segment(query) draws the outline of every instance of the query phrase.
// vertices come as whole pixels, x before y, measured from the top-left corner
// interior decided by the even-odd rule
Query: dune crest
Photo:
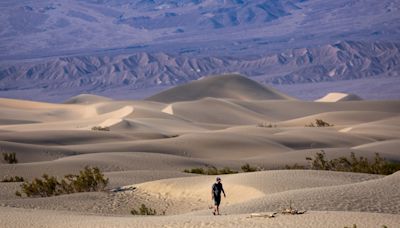
[[[174,115],[174,113],[173,108],[171,104],[170,104],[163,109],[162,110],[163,113],[168,113],[166,114]]]
[[[351,101],[362,100],[360,97],[354,94],[343,93],[335,92],[331,92],[333,93],[329,93],[323,97],[315,101],[320,102],[336,102],[347,101]]]
[[[199,80],[190,82],[184,85],[178,86],[147,98],[146,100],[168,103],[183,101],[189,101],[196,100],[208,97],[241,100],[287,100],[294,99],[286,95],[281,93],[270,87],[264,86],[252,80],[240,75],[223,75],[206,77]]]
[[[111,101],[112,99],[106,97],[90,94],[80,94],[69,99],[64,102],[66,104],[89,104],[96,103],[104,101]]]

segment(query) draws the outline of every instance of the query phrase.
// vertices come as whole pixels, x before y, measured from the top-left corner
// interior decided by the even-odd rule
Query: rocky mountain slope
[[[0,95],[9,97],[14,95],[5,95],[21,91],[38,90],[55,95],[62,90],[74,95],[83,92],[97,93],[112,88],[119,88],[121,91],[154,88],[179,84],[213,74],[238,73],[252,77],[259,82],[284,85],[289,84],[324,82],[371,78],[387,79],[399,76],[400,46],[398,40],[400,32],[399,0],[366,1],[352,0],[325,1],[291,0],[261,0],[253,1],[231,0],[154,0],[150,1],[136,0],[114,0],[34,1],[23,0],[19,1],[1,1],[0,6],[0,81]]]
[[[1,64],[0,79],[0,87],[4,90],[42,88],[49,89],[72,88],[83,88],[90,87],[94,89],[104,89],[111,86],[122,86],[132,88],[140,88],[164,85],[174,85],[197,79],[212,74],[218,74],[232,72],[238,72],[245,75],[256,76],[257,80],[267,83],[284,84],[344,80],[377,77],[398,77],[400,70],[400,44],[396,43],[374,42],[341,42],[331,45],[325,45],[313,48],[306,48],[292,49],[276,54],[268,54],[251,58],[229,57],[194,57],[157,53],[151,54],[144,52],[132,54],[88,56],[55,57],[43,60],[34,60],[21,62]]]

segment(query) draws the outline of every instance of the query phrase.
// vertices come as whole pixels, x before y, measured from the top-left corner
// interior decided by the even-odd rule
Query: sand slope
[[[195,100],[208,97],[243,100],[269,100],[294,99],[271,88],[268,88],[252,80],[240,75],[222,75],[220,76],[212,76],[200,79],[181,86],[178,86],[150,97],[146,100],[157,101],[167,103],[182,101],[186,101]]]
[[[325,96],[315,101],[320,102],[333,102],[348,101],[361,100],[361,98],[354,94],[340,93],[330,93]]]

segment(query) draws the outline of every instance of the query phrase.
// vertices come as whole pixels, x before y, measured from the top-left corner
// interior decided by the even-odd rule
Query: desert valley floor
[[[376,152],[389,161],[400,161],[400,100],[386,101],[368,101],[351,94],[330,94],[317,101],[301,101],[260,85],[253,81],[237,75],[228,75],[204,79],[171,89],[143,100],[131,101],[119,101],[92,95],[78,95],[61,104],[44,103],[22,100],[0,99],[0,152],[15,152],[19,162],[11,165],[0,160],[0,178],[18,175],[30,180],[45,173],[61,177],[67,174],[76,173],[87,165],[99,167],[110,180],[107,191],[72,194],[40,198],[19,197],[15,195],[21,183],[0,183],[0,227],[283,227],[343,227],[355,224],[359,227],[400,227],[400,171],[388,176],[354,173],[307,170],[284,170],[286,165],[307,165],[306,157],[324,150],[328,158],[347,156],[352,152],[359,156],[373,158]],[[182,171],[186,169],[214,166],[218,168],[228,167],[238,171],[246,163],[264,170],[258,172],[221,175],[227,197],[222,199],[221,216],[213,216],[208,208],[211,203],[210,192],[215,176],[190,174]],[[290,201],[296,208],[308,211],[302,215],[279,215],[274,218],[249,218],[250,213],[268,213],[278,211],[288,206]],[[134,216],[130,214],[131,208],[138,208],[142,203],[166,215],[152,216]],[[318,118],[334,125],[330,127],[305,127]],[[109,131],[91,130],[96,127],[109,127]]]

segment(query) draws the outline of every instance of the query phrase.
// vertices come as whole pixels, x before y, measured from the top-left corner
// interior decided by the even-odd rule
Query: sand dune
[[[325,96],[315,101],[320,102],[335,102],[348,101],[361,100],[361,98],[354,94],[340,93],[330,93]]]
[[[39,210],[12,208],[0,208],[1,212],[0,225],[10,227],[26,227],[30,226],[37,227],[211,227],[225,227],[227,226],[236,227],[304,227],[317,228],[322,227],[333,228],[349,226],[356,224],[361,227],[379,227],[384,224],[390,227],[396,227],[400,221],[400,215],[378,213],[346,212],[335,211],[327,212],[311,212],[302,216],[281,216],[275,219],[268,219],[258,218],[250,219],[245,215],[232,215],[211,217],[209,216],[194,216],[189,219],[185,216],[152,217],[148,218],[117,217],[89,215],[84,215],[46,210]],[[9,222],[12,219],[13,223]]]
[[[398,150],[400,137],[400,101],[377,101],[355,100],[353,96],[332,94],[317,102],[299,101],[238,75],[226,75],[218,77],[211,77],[171,89],[142,101],[117,101],[102,97],[85,94],[71,98],[63,104],[56,104],[8,99],[0,99],[0,152],[15,152],[20,163],[10,165],[0,159],[0,178],[18,175],[29,181],[45,173],[60,177],[66,174],[76,173],[86,166],[98,166],[111,181],[105,192],[80,193],[42,198],[17,197],[14,193],[20,189],[20,183],[0,183],[0,227],[126,227],[133,226],[210,227],[342,227],[356,224],[362,227],[378,227],[382,225],[393,227],[400,223],[399,173],[385,176],[337,172],[302,170],[281,170],[287,165],[308,165],[307,158],[324,149],[328,159],[347,156],[351,153],[372,159],[376,152],[389,161],[400,161],[400,154]],[[200,176],[183,172],[184,169],[216,167],[220,169],[226,167],[239,172],[245,163],[267,171],[221,175],[228,197],[223,199],[222,210],[223,216],[213,217],[208,209],[210,205],[210,188],[216,176]],[[296,216],[278,216],[272,219],[256,218],[247,218],[250,213],[268,213],[280,210],[288,205],[290,200],[297,209],[307,210],[307,214]],[[142,203],[167,216],[135,217],[129,214],[132,208],[138,208]],[[330,127],[305,127],[318,118],[334,125]]]
[[[169,103],[180,101],[186,101],[195,100],[208,97],[243,100],[269,100],[294,99],[277,91],[272,88],[268,88],[259,84],[258,83],[240,75],[223,75],[221,76],[212,76],[195,81],[182,86],[178,86],[150,97],[147,100]]]
[[[397,115],[394,113],[387,112],[365,111],[342,111],[338,112],[321,113],[314,115],[304,117],[295,119],[279,123],[285,126],[304,126],[313,122],[317,119],[323,120],[333,125],[353,125],[385,119],[390,118]]]
[[[89,94],[80,94],[80,95],[73,97],[64,102],[66,104],[86,104],[102,102],[107,101],[111,101],[112,99],[105,97]]]
[[[292,201],[297,208],[317,210],[356,211],[370,212],[391,213],[398,214],[400,211],[400,207],[398,203],[399,197],[397,193],[399,185],[399,172],[388,177],[382,178],[377,180],[365,181],[359,183],[306,189],[298,189],[272,194],[267,197],[247,202],[241,205],[233,205],[227,208],[228,211],[236,213],[244,213],[259,210],[273,210],[282,206],[282,202]]]
[[[367,151],[369,151],[377,153],[381,153],[381,151],[384,151],[385,154],[394,154],[392,155],[397,156],[399,155],[398,151],[400,146],[400,140],[385,140],[387,141],[379,142],[375,142],[354,147],[352,148]]]

